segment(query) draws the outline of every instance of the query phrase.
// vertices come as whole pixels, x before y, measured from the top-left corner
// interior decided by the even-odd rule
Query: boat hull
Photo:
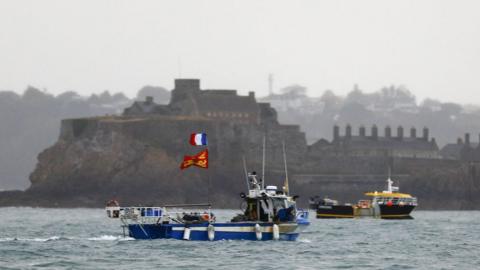
[[[413,219],[410,215],[410,214],[416,206],[412,205],[402,205],[404,206],[398,205],[379,205],[380,211],[380,217],[383,219]]]
[[[320,206],[317,210],[317,218],[350,218],[369,217],[373,217],[385,219],[413,219],[410,214],[416,206],[412,205],[378,205],[377,211],[374,211],[374,208],[367,208],[363,209],[355,208],[349,205],[338,205],[334,206]]]
[[[321,205],[323,206],[318,206],[317,213],[317,218],[354,218],[354,208],[350,205],[329,205],[325,206]]]
[[[182,240],[205,241],[209,241],[208,232],[209,223],[203,223],[199,224],[140,224],[132,224],[126,225],[130,237],[137,239],[175,239]],[[217,223],[213,224],[214,230],[214,241],[219,240],[273,240],[273,223]],[[290,224],[279,224],[279,240],[294,241],[299,237],[298,225],[295,222]],[[257,234],[255,228],[256,224],[260,224],[261,238],[257,239]],[[185,239],[186,227],[190,231],[188,239]]]

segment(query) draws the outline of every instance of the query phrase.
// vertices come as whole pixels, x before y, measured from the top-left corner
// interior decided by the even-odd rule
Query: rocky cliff
[[[292,192],[301,196],[303,205],[309,197],[315,195],[335,197],[341,200],[353,202],[362,197],[363,192],[384,189],[387,167],[394,168],[394,180],[399,180],[401,190],[418,196],[421,207],[425,209],[478,209],[480,180],[477,172],[480,166],[457,161],[412,159],[394,159],[386,157],[369,158],[324,156],[308,147],[303,133],[296,126],[278,125],[271,126],[215,121],[199,117],[175,116],[123,117],[115,116],[63,120],[59,140],[39,155],[37,167],[30,177],[31,187],[25,192],[5,192],[0,194],[0,205],[19,205],[71,207],[75,206],[102,207],[107,200],[115,198],[126,204],[196,203],[210,201],[217,207],[238,207],[240,201],[237,193],[245,191],[245,182],[242,157],[246,157],[248,170],[261,171],[262,149],[262,138],[266,133],[267,143],[266,182],[282,187],[284,177],[282,147],[282,141],[286,143]],[[191,155],[199,152],[202,148],[188,145],[189,134],[201,131],[206,132],[209,137],[210,169],[190,168],[181,172],[179,167],[184,155]]]
[[[39,154],[37,167],[30,177],[32,185],[27,193],[39,198],[39,205],[84,206],[102,206],[105,200],[116,198],[126,203],[148,204],[159,203],[188,203],[211,200],[221,206],[238,207],[237,194],[244,190],[245,184],[242,157],[245,156],[249,170],[260,170],[262,153],[261,144],[264,133],[267,137],[268,168],[273,171],[281,171],[283,167],[281,147],[283,140],[288,145],[287,151],[291,152],[292,166],[298,166],[299,162],[306,151],[305,135],[295,126],[278,126],[274,128],[189,117],[157,117],[140,118],[105,117],[63,120],[60,136],[56,144]],[[193,155],[203,148],[188,145],[189,134],[200,131],[207,132],[209,141],[210,166],[208,170],[196,168],[181,171],[179,167],[184,155]]]

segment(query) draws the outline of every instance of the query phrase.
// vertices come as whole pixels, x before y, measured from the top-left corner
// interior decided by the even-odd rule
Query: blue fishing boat
[[[309,225],[310,225],[309,216],[309,212],[310,211],[299,208],[297,210],[297,222],[302,231]]]
[[[255,172],[248,174],[248,194],[240,193],[244,207],[243,211],[235,216],[229,222],[217,222],[209,204],[177,205],[167,205],[159,207],[122,207],[115,201],[111,201],[107,204],[106,211],[108,217],[121,220],[124,234],[137,239],[174,239],[207,241],[222,240],[287,240],[292,241],[297,239],[301,230],[308,225],[308,211],[298,210],[296,206],[296,196],[289,196],[284,190],[278,190],[276,186],[269,186],[265,187],[262,179],[258,178]],[[189,207],[208,207],[203,211],[175,211],[175,209]]]

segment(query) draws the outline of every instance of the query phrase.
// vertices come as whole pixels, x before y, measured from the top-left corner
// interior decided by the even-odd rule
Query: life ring
[[[260,225],[258,224],[255,225],[255,229],[256,239],[258,240],[262,240],[262,230]]]
[[[273,239],[275,240],[279,240],[280,236],[279,227],[277,224],[274,224],[272,228],[273,234]]]
[[[215,229],[213,225],[211,224],[209,224],[207,228],[207,232],[208,238],[210,241],[213,241],[215,237]]]

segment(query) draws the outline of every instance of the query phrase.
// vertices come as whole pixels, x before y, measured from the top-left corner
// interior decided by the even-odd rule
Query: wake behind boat
[[[160,207],[120,207],[116,201],[112,201],[107,204],[106,210],[108,217],[120,219],[125,234],[136,239],[175,239],[207,241],[205,240],[296,240],[302,227],[308,225],[308,211],[297,211],[295,197],[290,197],[283,191],[279,190],[274,186],[263,187],[263,181],[254,173],[248,174],[249,186],[248,194],[241,193],[241,196],[246,206],[243,212],[235,216],[228,222],[217,222],[215,216],[211,211],[209,204],[186,205],[167,205]],[[201,207],[199,206],[209,207],[205,211],[189,212],[175,212],[168,209],[183,207]]]

